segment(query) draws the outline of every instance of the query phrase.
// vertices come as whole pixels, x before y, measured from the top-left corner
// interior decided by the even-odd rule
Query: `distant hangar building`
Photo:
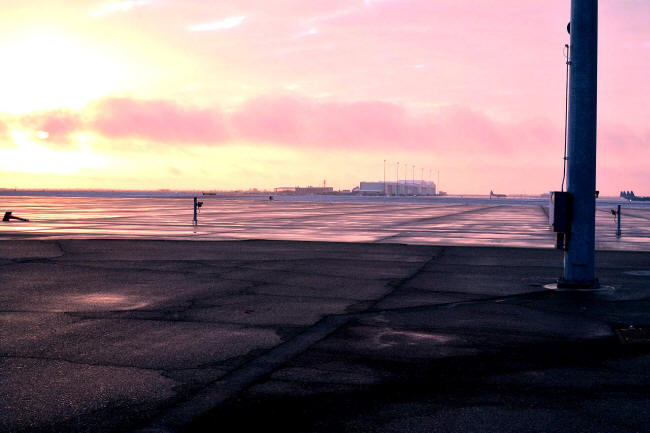
[[[300,195],[321,194],[333,194],[333,187],[325,187],[327,186],[319,187],[315,187],[311,186],[305,187],[295,186],[297,187],[278,187],[274,188],[275,193],[280,193]]]
[[[436,184],[430,181],[416,180],[405,180],[407,181],[391,182],[377,182],[361,181],[358,191],[361,195],[373,195],[406,196],[413,196],[417,195],[422,196],[431,196],[436,195]]]

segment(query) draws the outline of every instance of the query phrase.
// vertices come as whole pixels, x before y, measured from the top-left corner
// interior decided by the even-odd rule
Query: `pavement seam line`
[[[430,258],[417,269],[410,275],[400,280],[393,286],[391,290],[384,294],[379,298],[373,301],[371,305],[367,308],[365,312],[368,312],[374,309],[374,307],[397,290],[401,288],[409,282],[419,275],[432,263],[441,258],[444,254],[447,248],[445,247],[439,247],[439,250],[435,251],[432,257]],[[361,314],[364,312],[356,313],[357,314]]]
[[[62,362],[77,365],[82,365],[94,367],[99,367],[116,368],[149,371],[161,373],[168,371],[174,371],[174,369],[154,368],[144,367],[132,365],[107,363],[98,363],[77,361],[64,358],[41,356],[32,356],[18,355],[4,354],[0,355],[0,359],[23,359],[56,362]]]
[[[394,227],[402,227],[408,224],[420,223],[430,221],[436,220],[444,218],[453,217],[460,215],[464,215],[470,213],[474,213],[482,211],[487,210],[503,207],[503,205],[491,205],[487,206],[455,212],[449,213],[442,215],[419,218],[404,221],[386,226],[380,227],[383,229],[390,229]]]
[[[465,301],[434,305],[396,309],[376,310],[357,313],[327,316],[297,336],[249,362],[242,367],[203,388],[191,397],[168,409],[145,427],[134,430],[134,433],[175,433],[180,431],[194,420],[219,406],[231,398],[240,393],[263,377],[270,374],[290,360],[304,352],[353,319],[376,315],[384,312],[401,311],[411,311],[447,308],[467,304],[493,302],[497,300],[532,294],[523,293],[518,295],[502,296],[472,301]]]
[[[378,313],[367,311],[373,308],[376,304],[415,277],[432,262],[438,259],[443,255],[446,248],[442,247],[429,259],[410,275],[403,279],[390,290],[375,302],[364,312],[356,313],[326,316],[318,322],[290,340],[270,350],[263,355],[252,360],[240,368],[209,384],[189,398],[168,409],[143,428],[134,430],[135,433],[171,433],[179,431],[191,422],[244,390],[264,376],[269,375],[287,362],[305,351],[337,330],[353,318],[362,317],[364,313],[373,314]]]
[[[188,399],[167,410],[145,427],[133,431],[136,433],[168,432],[170,433],[179,431],[193,420],[213,409],[250,386],[262,377],[271,373],[291,359],[307,350],[313,345],[338,329],[350,320],[354,315],[327,316],[305,331],[286,342],[272,349],[261,356],[252,360],[245,365],[202,389]]]

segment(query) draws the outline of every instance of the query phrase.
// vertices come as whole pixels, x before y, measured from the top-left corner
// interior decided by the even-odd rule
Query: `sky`
[[[59,188],[216,190],[326,185],[349,190],[364,180],[383,180],[386,164],[386,178],[440,180],[440,188],[452,194],[484,194],[494,192],[539,194],[560,188],[564,140],[565,72],[564,44],[568,42],[570,0],[131,0],[111,2],[80,0],[0,0],[0,188]],[[598,144],[597,188],[605,195],[617,195],[621,189],[650,195],[650,0],[600,0]]]

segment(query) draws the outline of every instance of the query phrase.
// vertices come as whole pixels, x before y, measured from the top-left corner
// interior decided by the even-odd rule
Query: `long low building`
[[[426,196],[436,195],[436,186],[434,182],[421,180],[405,180],[407,181],[391,182],[374,182],[364,181],[360,182],[360,186],[358,192],[363,195],[387,195],[391,196],[408,195],[428,195]]]
[[[295,187],[278,187],[274,188],[274,192],[278,193],[293,194],[298,194],[296,195],[305,194],[333,194],[333,187],[325,187],[327,186],[319,187],[312,187],[314,186],[302,187],[297,186]]]

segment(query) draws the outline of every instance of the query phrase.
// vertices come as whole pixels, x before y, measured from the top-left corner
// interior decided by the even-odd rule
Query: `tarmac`
[[[597,273],[603,289],[587,292],[546,290],[562,272],[562,252],[550,249],[492,247],[274,241],[53,240],[0,240],[0,432],[246,432],[251,431],[322,432],[645,432],[650,424],[650,252],[597,251]]]
[[[13,210],[15,215],[30,219],[29,223],[12,222],[0,225],[0,240],[23,239],[92,239],[239,240],[251,239],[412,244],[417,245],[450,245],[548,248],[554,244],[554,234],[549,230],[548,199],[429,197],[344,197],[318,195],[301,197],[279,196],[272,201],[259,197],[249,200],[241,200],[201,197],[204,203],[198,216],[198,226],[193,226],[193,198],[57,197],[0,197],[0,210]],[[597,203],[595,234],[596,248],[603,250],[650,251],[650,203],[601,199]],[[616,220],[610,211],[622,205],[622,236],[616,236]]]

